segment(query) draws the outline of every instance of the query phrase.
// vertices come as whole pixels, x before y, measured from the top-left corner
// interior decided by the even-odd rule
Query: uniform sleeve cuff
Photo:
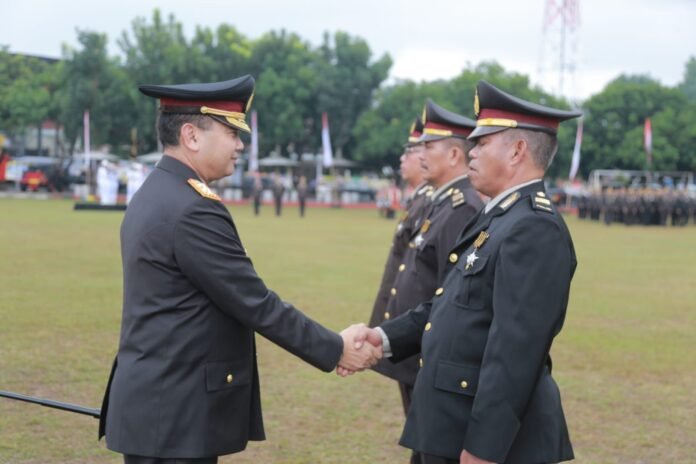
[[[376,329],[379,333],[382,339],[382,345],[383,357],[385,358],[389,358],[393,355],[392,354],[390,343],[388,338],[386,334],[381,327],[376,327]]]

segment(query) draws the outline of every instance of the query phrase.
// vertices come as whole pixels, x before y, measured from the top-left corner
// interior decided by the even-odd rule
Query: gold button
[[[419,367],[421,367],[422,369],[423,365],[423,360],[421,357],[419,360]]]
[[[401,264],[398,269],[400,272],[404,271],[406,267],[405,264]]]
[[[226,378],[226,382],[229,384],[230,382],[231,384],[233,380],[233,376],[232,374],[228,374]]]
[[[384,315],[384,319],[386,320],[390,319],[390,314],[389,312],[385,312]]]
[[[395,296],[397,292],[396,288],[392,288],[391,291],[391,295],[394,296]]]
[[[464,380],[460,382],[460,384],[463,389],[466,389],[468,386],[468,382]]]
[[[455,253],[453,253],[449,255],[449,261],[452,263],[456,263],[458,260],[458,255]]]
[[[432,325],[429,321],[425,326],[425,331],[429,331],[431,329]]]
[[[444,291],[445,290],[441,287],[439,288],[435,291],[435,295],[438,296],[442,295]]]

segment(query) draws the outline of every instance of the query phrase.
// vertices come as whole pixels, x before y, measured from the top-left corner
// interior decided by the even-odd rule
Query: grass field
[[[566,325],[553,348],[554,374],[561,388],[577,461],[581,463],[696,463],[696,226],[678,229],[609,227],[568,218],[579,260]],[[118,231],[122,213],[72,212],[72,202],[0,199],[0,389],[98,407],[117,345],[121,307],[121,276]],[[319,372],[258,337],[262,392],[267,442],[252,443],[244,453],[221,459],[221,463],[406,463],[410,452],[397,445],[403,420],[396,384],[371,372],[345,379]],[[279,220],[266,208],[258,219],[252,216],[248,207],[233,207],[232,212],[250,256],[269,287],[329,327],[338,330],[356,321],[367,321],[395,223],[379,218],[373,210],[311,210],[303,221],[292,208]],[[98,422],[94,419],[0,398],[0,463],[119,463],[121,459],[96,440]]]

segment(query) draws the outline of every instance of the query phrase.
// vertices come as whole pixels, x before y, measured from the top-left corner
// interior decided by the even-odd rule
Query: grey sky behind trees
[[[27,0],[21,2],[2,0],[1,10],[0,45],[8,46],[11,52],[60,57],[62,44],[76,45],[76,28],[108,34],[110,52],[115,55],[121,53],[115,41],[124,30],[130,30],[134,17],[151,18],[153,9],[159,8],[165,17],[171,13],[183,24],[186,35],[191,37],[197,24],[215,29],[220,23],[230,23],[250,38],[257,38],[267,31],[281,29],[296,33],[314,45],[320,45],[324,31],[342,30],[365,39],[376,57],[388,52],[394,61],[389,79],[430,80],[455,77],[467,63],[495,60],[506,68],[529,75],[533,83],[539,83],[538,68],[541,48],[545,0],[433,0],[426,2],[387,0],[353,0],[349,1],[317,0],[166,0],[73,1]],[[574,95],[582,100],[600,91],[607,82],[621,74],[646,74],[671,87],[682,81],[685,64],[690,56],[696,56],[696,0],[579,0],[581,25],[578,36],[577,67]]]

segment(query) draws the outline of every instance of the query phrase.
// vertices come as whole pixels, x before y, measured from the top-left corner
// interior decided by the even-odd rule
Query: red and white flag
[[[647,165],[650,166],[652,165],[652,134],[651,123],[650,118],[646,118],[644,126],[644,145],[646,153],[646,157]]]
[[[328,117],[325,111],[322,115],[322,135],[323,157],[323,167],[331,167],[333,164],[333,156],[330,137],[329,128]]]
[[[251,134],[250,155],[248,171],[253,172],[258,171],[258,131],[257,116],[257,112],[255,109],[251,114]]]
[[[583,125],[583,121],[581,118],[578,122],[574,149],[573,151],[570,170],[569,174],[569,178],[572,182],[576,177],[580,162],[581,145],[582,141]]]

